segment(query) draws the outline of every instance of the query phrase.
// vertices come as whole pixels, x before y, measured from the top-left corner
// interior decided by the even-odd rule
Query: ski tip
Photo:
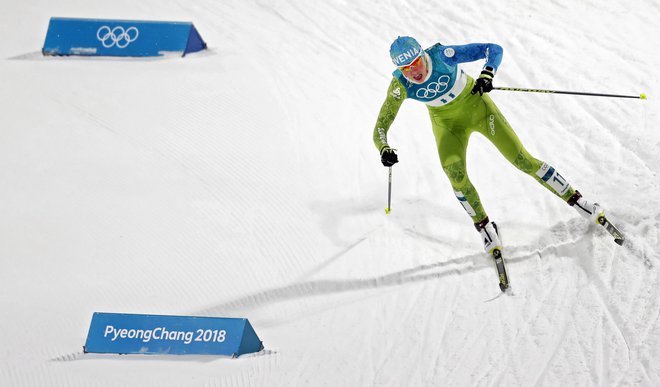
[[[388,214],[391,212],[391,208],[385,208],[385,213]]]
[[[506,285],[505,289],[503,290],[493,297],[484,301],[484,303],[487,303],[495,300],[503,296],[504,295],[511,296],[515,296],[515,295],[512,289],[509,285]],[[500,289],[502,289],[502,285],[501,284]]]
[[[647,97],[645,93],[641,93],[643,94],[640,94],[640,99],[645,100],[647,100]]]
[[[507,291],[508,288],[509,290],[509,284],[505,284],[500,282],[499,285],[501,292],[503,292],[503,293]]]
[[[614,240],[618,245],[623,246],[625,239],[623,238],[618,238]]]

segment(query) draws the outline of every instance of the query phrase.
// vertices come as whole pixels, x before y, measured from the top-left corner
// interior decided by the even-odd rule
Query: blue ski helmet
[[[414,38],[406,36],[400,36],[391,44],[390,51],[390,55],[393,62],[397,67],[406,66],[413,62],[423,51],[419,43]]]

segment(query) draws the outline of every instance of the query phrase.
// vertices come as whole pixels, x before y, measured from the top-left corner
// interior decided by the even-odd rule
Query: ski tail
[[[604,215],[598,216],[597,222],[604,227],[609,234],[613,237],[615,242],[619,245],[623,245],[624,241],[625,241],[625,237],[616,226],[609,221]]]
[[[492,254],[495,261],[496,267],[498,271],[499,283],[500,291],[505,292],[510,286],[509,279],[506,270],[505,264],[500,249],[495,249]]]

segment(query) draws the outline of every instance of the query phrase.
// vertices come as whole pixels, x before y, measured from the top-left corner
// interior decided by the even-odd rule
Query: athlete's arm
[[[387,141],[387,133],[397,114],[401,105],[406,98],[407,94],[405,89],[398,79],[393,78],[388,89],[387,97],[382,106],[379,113],[376,125],[373,132],[373,140],[376,147],[382,155],[383,149],[389,148]]]
[[[483,68],[489,67],[493,69],[493,73],[496,72],[502,60],[503,50],[501,46],[491,43],[472,43],[472,44],[449,46],[443,46],[440,48],[440,52],[445,62],[449,64],[455,64],[459,63],[472,62],[477,60],[486,59],[486,62]]]

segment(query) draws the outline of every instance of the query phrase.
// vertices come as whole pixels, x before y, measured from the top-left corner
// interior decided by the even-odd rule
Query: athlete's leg
[[[438,152],[443,169],[448,177],[456,196],[460,203],[476,225],[487,217],[486,213],[482,205],[478,194],[471,182],[468,176],[466,166],[466,151],[469,134],[465,130],[458,127],[450,127],[447,125],[453,125],[458,123],[445,121],[431,112],[431,118]]]
[[[482,97],[486,108],[481,124],[477,124],[477,130],[491,141],[505,157],[509,161],[520,170],[533,177],[549,190],[560,197],[576,210],[582,217],[590,221],[597,222],[598,217],[604,215],[604,209],[597,203],[584,199],[579,191],[572,188],[565,178],[550,165],[530,155],[502,114],[487,94]]]
[[[496,250],[502,250],[502,245],[495,224],[489,221],[488,217],[482,205],[478,194],[468,177],[466,165],[466,152],[469,136],[473,129],[471,123],[473,118],[472,113],[474,105],[481,105],[484,110],[483,103],[474,100],[469,92],[474,82],[472,78],[468,77],[468,84],[462,94],[449,105],[439,109],[429,108],[430,116],[436,141],[437,148],[442,167],[449,179],[455,194],[460,203],[471,218],[477,230],[481,235],[485,251],[491,254]]]
[[[525,148],[516,134],[497,107],[488,95],[483,95],[482,98],[486,108],[481,122],[477,126],[477,130],[491,141],[508,161],[525,173],[531,176],[549,190],[567,202],[576,192],[565,179],[550,165],[532,156]]]

